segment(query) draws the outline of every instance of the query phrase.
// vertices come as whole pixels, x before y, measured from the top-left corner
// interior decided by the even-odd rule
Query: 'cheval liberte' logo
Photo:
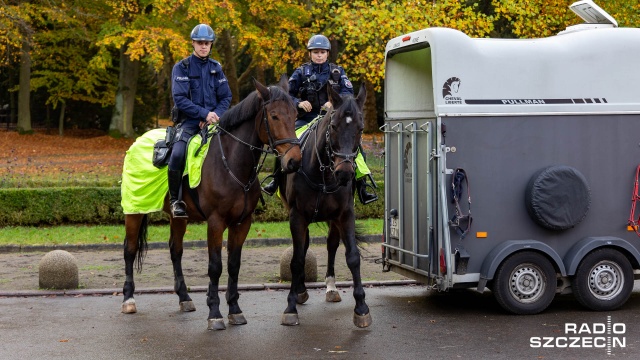
[[[564,336],[534,337],[530,337],[530,347],[535,348],[598,348],[606,350],[607,355],[611,355],[614,348],[626,348],[626,325],[623,323],[612,323],[611,316],[607,316],[607,323],[565,323],[564,328]]]
[[[443,84],[442,94],[446,104],[462,104],[462,99],[459,94],[461,82],[459,78],[455,77],[451,77]]]

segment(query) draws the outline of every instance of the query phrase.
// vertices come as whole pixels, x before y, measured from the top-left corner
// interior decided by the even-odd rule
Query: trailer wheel
[[[554,298],[557,284],[556,279],[556,272],[550,261],[545,256],[536,252],[526,251],[516,253],[508,257],[499,267],[494,278],[494,283],[493,287],[494,295],[499,304],[506,310],[516,314],[535,314],[545,310]]]
[[[624,304],[630,296],[633,289],[634,278],[632,266],[629,261],[623,254],[616,250],[609,248],[602,248],[594,251],[587,255],[581,262],[577,269],[573,282],[574,293],[577,300],[584,306],[592,310],[601,311],[607,311],[616,309]]]

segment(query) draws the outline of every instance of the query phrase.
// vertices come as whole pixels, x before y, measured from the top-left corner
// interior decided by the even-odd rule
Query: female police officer
[[[327,85],[331,87],[341,95],[354,94],[353,87],[343,68],[335,64],[327,62],[331,46],[329,39],[323,35],[313,35],[308,42],[307,47],[311,61],[297,68],[289,79],[289,93],[299,111],[297,120],[295,124],[296,128],[306,125],[317,117],[321,111],[331,109],[332,105],[328,97]],[[360,153],[355,161],[359,166],[357,170],[356,181],[357,192],[360,200],[363,204],[367,204],[378,199],[377,194],[367,192],[365,176],[371,174]],[[280,176],[279,165],[273,173],[273,181],[262,189],[271,196],[277,189]]]
[[[172,73],[172,94],[175,105],[179,112],[178,121],[179,123],[175,141],[168,165],[168,177],[171,215],[175,218],[187,218],[185,203],[181,199],[181,191],[182,177],[186,160],[185,156],[187,144],[190,137],[206,126],[217,122],[230,105],[232,96],[227,80],[222,70],[220,63],[209,57],[215,35],[212,28],[205,24],[198,24],[191,32],[191,39],[194,50],[193,54],[174,65]]]

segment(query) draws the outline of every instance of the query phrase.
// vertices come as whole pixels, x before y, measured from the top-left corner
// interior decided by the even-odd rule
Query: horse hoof
[[[126,314],[130,314],[138,312],[137,311],[135,300],[132,298],[122,303],[122,308],[121,312]]]
[[[296,299],[297,304],[303,304],[309,299],[309,295],[307,291],[304,291],[306,292],[297,295],[297,301]]]
[[[208,330],[225,330],[226,328],[224,321],[222,318],[218,318],[216,319],[208,319]]]
[[[371,313],[369,313],[365,315],[358,315],[358,314],[354,312],[353,319],[354,324],[358,327],[361,328],[365,328],[371,325],[372,323],[372,318],[370,314]]]
[[[184,301],[179,303],[181,312],[192,312],[196,310],[195,306],[193,303],[193,301]]]
[[[247,324],[247,322],[243,314],[241,313],[237,314],[229,314],[228,316],[228,320],[230,325],[242,325]]]
[[[327,292],[326,293],[326,302],[341,302],[341,297],[338,291],[334,290],[332,290]]]
[[[288,326],[292,326],[299,325],[299,321],[298,314],[294,313],[284,313],[282,316],[281,324],[284,325]]]

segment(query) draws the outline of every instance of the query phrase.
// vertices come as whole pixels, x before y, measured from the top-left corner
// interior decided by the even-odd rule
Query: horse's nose
[[[298,170],[300,166],[300,161],[292,158],[292,159],[289,160],[286,166],[286,172],[289,173],[294,172]]]
[[[335,176],[337,181],[340,186],[345,186],[353,177],[355,175],[353,170],[342,170],[338,169],[337,171],[336,169]]]

